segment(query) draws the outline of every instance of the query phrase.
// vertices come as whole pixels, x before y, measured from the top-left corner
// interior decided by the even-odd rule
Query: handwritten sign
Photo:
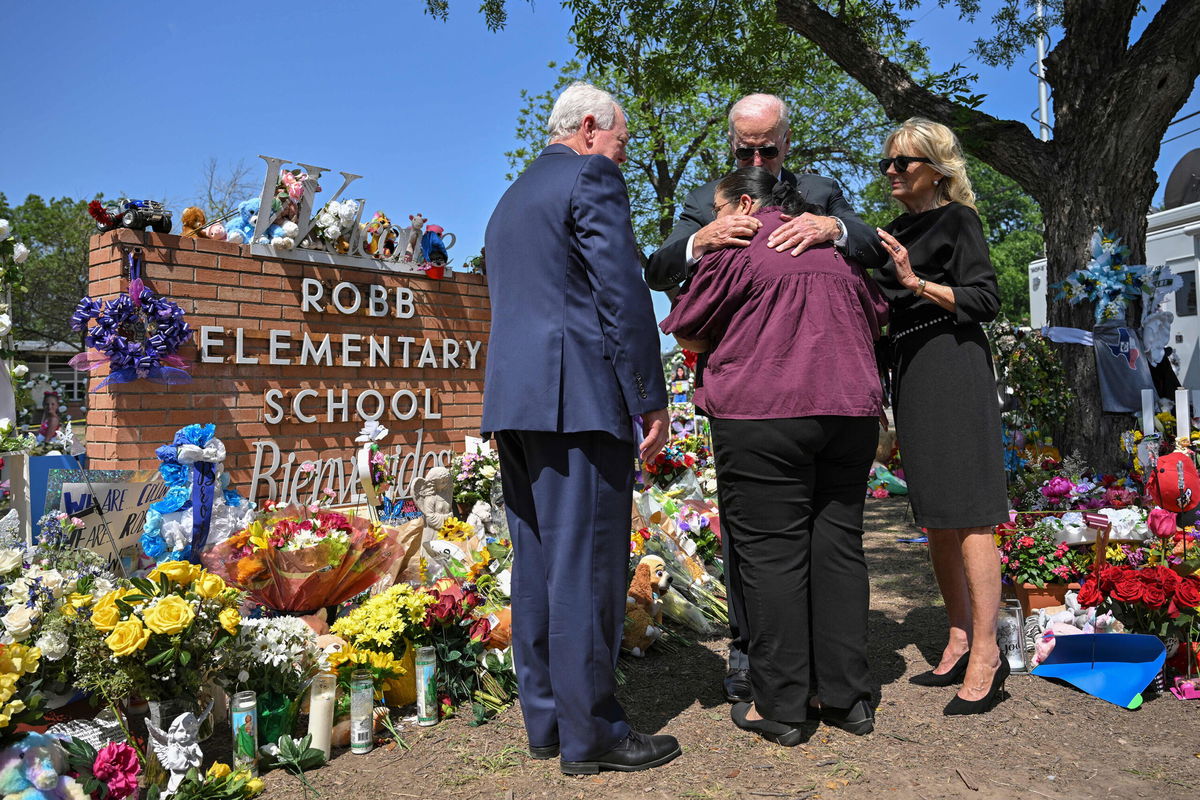
[[[84,528],[75,531],[71,544],[76,547],[90,550],[106,558],[111,570],[118,571],[118,562],[122,562],[127,573],[137,564],[140,551],[139,541],[147,513],[153,503],[161,499],[167,493],[167,486],[157,478],[157,472],[137,472],[130,481],[117,483],[107,482],[77,482],[78,479],[63,481],[60,510],[84,521]]]

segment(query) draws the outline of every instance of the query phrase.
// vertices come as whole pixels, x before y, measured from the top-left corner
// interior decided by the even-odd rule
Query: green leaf
[[[152,596],[156,594],[154,583],[144,578],[131,578],[130,581],[132,585],[136,588],[144,595]]]
[[[179,661],[181,665],[185,666],[189,664],[191,660],[192,656],[191,652],[186,650],[181,650],[179,654]]]
[[[162,662],[175,655],[175,649],[168,649],[170,650],[165,650],[154,656],[146,661],[146,666],[152,666]]]
[[[452,650],[446,655],[446,660],[453,661],[459,660],[462,656],[462,652],[458,650]]]

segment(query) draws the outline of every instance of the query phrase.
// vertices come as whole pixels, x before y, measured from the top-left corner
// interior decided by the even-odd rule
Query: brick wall
[[[236,487],[245,495],[253,462],[253,441],[273,440],[285,456],[294,452],[297,459],[349,457],[362,422],[354,416],[356,394],[373,388],[389,399],[397,390],[410,389],[422,400],[424,389],[433,389],[438,420],[419,413],[405,422],[394,418],[390,408],[379,421],[391,431],[383,445],[413,447],[418,429],[424,428],[423,450],[462,449],[465,435],[477,435],[481,412],[484,355],[491,314],[483,276],[448,272],[445,279],[252,256],[249,246],[119,229],[91,238],[90,295],[105,300],[127,289],[121,246],[143,248],[146,285],[182,306],[195,333],[181,353],[192,365],[193,382],[169,387],[144,380],[111,385],[89,395],[87,442],[92,467],[98,469],[144,469],[157,467],[154,449],[170,440],[184,424],[213,422],[228,451],[226,463]],[[298,360],[302,334],[329,335],[335,344],[343,333],[393,337],[392,363],[398,362],[395,336],[434,340],[452,339],[482,341],[474,369],[468,369],[464,350],[458,368],[416,368],[416,348],[409,369],[405,367],[267,365],[268,330],[288,330],[292,336],[291,356]],[[415,315],[409,319],[368,316],[365,305],[357,314],[302,312],[302,279],[315,277],[329,289],[343,281],[361,287],[365,297],[369,284],[382,284],[392,297],[397,286],[410,288],[415,296]],[[225,344],[212,352],[228,357],[220,364],[199,363],[200,328],[204,325],[221,326]],[[349,390],[349,421],[326,422],[326,389]],[[285,418],[277,424],[267,424],[264,393],[273,387],[284,392]],[[307,400],[304,412],[318,417],[318,422],[302,423],[291,414],[290,400],[301,389],[317,389],[320,397]],[[259,356],[259,364],[234,364],[234,331],[244,328],[244,356]],[[106,367],[95,371],[89,387],[94,388],[108,372]]]

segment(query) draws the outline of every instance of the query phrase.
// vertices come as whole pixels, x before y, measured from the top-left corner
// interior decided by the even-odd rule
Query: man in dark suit
[[[681,753],[675,737],[632,732],[615,697],[615,672],[624,620],[637,417],[645,434],[638,446],[641,458],[653,458],[665,444],[669,428],[665,387],[651,297],[640,271],[626,187],[618,167],[624,160],[628,136],[624,115],[609,94],[587,84],[574,84],[560,95],[549,118],[550,144],[503,195],[489,222],[485,237],[492,322],[486,368],[482,428],[497,435],[504,495],[513,543],[513,642],[521,705],[533,758],[561,757],[560,768],[567,774],[641,770],[666,763]]]
[[[794,256],[813,245],[831,241],[845,256],[870,269],[884,265],[888,255],[874,230],[860,219],[846,201],[836,180],[813,174],[795,175],[782,167],[791,143],[787,104],[772,94],[751,94],[736,102],[729,111],[729,139],[737,168],[760,165],[798,188],[805,200],[823,209],[827,216],[805,213],[783,224],[769,236],[768,245],[781,252],[790,249]],[[762,223],[751,215],[730,215],[718,219],[714,199],[719,178],[692,191],[685,200],[683,213],[663,245],[649,259],[645,276],[650,288],[666,291],[677,288],[689,277],[703,254],[724,247],[746,247]],[[741,614],[743,604],[740,578],[727,537],[723,546],[731,631],[729,670],[724,681],[725,695],[730,702],[748,702],[753,699],[750,686],[747,630]],[[697,372],[697,384],[702,383],[703,361]]]

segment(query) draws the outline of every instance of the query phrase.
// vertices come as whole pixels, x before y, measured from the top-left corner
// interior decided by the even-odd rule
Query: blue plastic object
[[[1144,702],[1141,693],[1162,669],[1166,656],[1165,647],[1160,639],[1149,634],[1082,634],[1057,637],[1055,645],[1046,660],[1033,669],[1031,674],[1046,678],[1060,679],[1091,695],[1124,708],[1136,709]]]

